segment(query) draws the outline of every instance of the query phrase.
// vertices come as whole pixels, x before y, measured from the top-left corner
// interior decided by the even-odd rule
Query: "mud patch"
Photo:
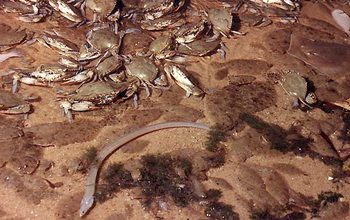
[[[319,100],[332,103],[333,102],[346,100],[350,95],[349,84],[350,77],[346,75],[344,79],[338,78],[334,76],[332,77],[321,74],[315,74],[317,75],[309,74],[308,79],[313,82],[314,87],[317,88],[315,92]]]
[[[267,62],[262,60],[240,59],[235,59],[224,63],[214,62],[211,64],[215,69],[219,69],[220,70],[215,73],[215,79],[221,80],[227,77],[227,76],[244,75],[251,75],[255,76],[263,74],[267,72],[272,66],[272,65]]]
[[[165,121],[185,121],[194,122],[198,120],[199,119],[204,117],[204,115],[201,111],[188,107],[181,105],[176,105],[164,109],[164,114],[162,118]]]
[[[55,213],[55,217],[56,215],[57,219],[74,219],[78,218],[78,212],[80,204],[81,196],[82,198],[83,193],[78,193],[71,195],[62,199],[58,202],[57,207]]]
[[[6,166],[12,168],[21,174],[33,174],[39,166],[42,155],[42,150],[40,146],[34,145],[31,135],[23,132],[22,127],[22,122],[14,120],[10,120],[9,118],[2,121],[3,128],[0,133],[3,140],[0,139],[0,167],[6,164]]]
[[[269,52],[276,54],[285,54],[289,47],[290,43],[290,37],[292,33],[292,30],[290,29],[280,29],[268,33],[265,37],[266,46]]]
[[[162,93],[159,97],[151,97],[149,98],[153,99],[162,104],[169,106],[175,105],[181,102],[185,94],[182,88],[178,86],[175,85],[170,88],[170,89],[163,92]],[[184,95],[182,95],[183,93]]]
[[[13,139],[14,138],[20,137],[24,136],[24,132],[22,130],[24,122],[20,119],[17,117],[9,117],[2,115],[0,115],[0,119],[1,123],[0,128],[0,141]]]
[[[223,89],[207,95],[205,99],[205,106],[206,114],[210,120],[212,124],[220,126],[224,130],[233,128],[238,125],[240,121],[239,117],[242,112],[247,112],[252,113],[256,112],[261,111],[275,104],[276,102],[276,94],[275,90],[271,84],[258,82],[240,86],[231,84],[223,88]]]
[[[164,112],[160,109],[153,109],[139,110],[135,110],[131,109],[123,114],[120,118],[119,122],[122,126],[126,126],[128,128],[125,130],[129,130],[144,126],[160,118],[163,113]]]
[[[31,204],[40,204],[41,200],[45,198],[51,198],[55,196],[55,192],[50,189],[45,181],[40,177],[34,175],[28,176],[30,175],[20,175],[10,169],[6,168],[0,168],[0,184],[4,187],[12,190],[16,192],[18,196],[22,198]]]
[[[310,18],[302,18],[302,17],[298,19],[302,25],[315,28],[323,32],[328,32],[326,33],[334,34],[338,35],[342,37],[346,37],[346,35],[345,33],[334,26],[324,21],[316,19]]]
[[[25,128],[24,131],[32,133],[34,137],[33,139],[36,144],[43,145],[65,146],[65,145],[85,142],[94,139],[102,127],[106,125],[106,124],[100,121],[82,120],[76,120],[72,123],[64,122],[58,122],[47,124],[42,124],[31,127]]]
[[[1,206],[0,208],[0,218],[3,217],[7,216],[6,215],[6,212],[1,209]]]
[[[141,140],[135,140],[128,143],[125,145],[120,149],[123,153],[127,153],[131,154],[140,152],[147,147],[150,142],[149,141]]]

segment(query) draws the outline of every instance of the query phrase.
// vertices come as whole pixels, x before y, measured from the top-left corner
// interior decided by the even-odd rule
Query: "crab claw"
[[[90,70],[85,70],[70,78],[66,81],[60,84],[64,85],[68,85],[80,83],[84,83],[89,81],[89,80],[93,79],[94,72]]]
[[[18,88],[19,77],[16,73],[13,77],[12,86],[12,93],[16,93]]]
[[[79,111],[81,112],[93,110],[99,108],[95,106],[92,102],[88,101],[80,101],[82,102],[78,102],[71,105],[71,110],[75,111]]]
[[[66,101],[61,101],[60,104],[60,108],[62,108],[65,115],[67,115],[68,119],[68,121],[70,124],[73,120],[72,111],[71,113],[72,109],[72,104],[70,102]]]

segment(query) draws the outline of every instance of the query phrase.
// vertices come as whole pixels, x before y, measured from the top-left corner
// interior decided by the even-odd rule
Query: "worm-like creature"
[[[96,186],[97,176],[100,168],[105,159],[112,153],[120,148],[127,143],[139,137],[152,132],[159,130],[172,128],[187,127],[197,128],[206,130],[210,130],[209,126],[203,124],[190,122],[166,122],[158,124],[151,125],[138,129],[123,136],[113,141],[106,146],[99,152],[91,166],[87,178],[85,187],[85,192],[83,197],[81,201],[80,210],[80,217],[84,216],[91,208],[94,203],[94,195]]]

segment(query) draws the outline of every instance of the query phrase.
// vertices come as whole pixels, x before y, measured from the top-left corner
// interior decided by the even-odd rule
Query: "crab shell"
[[[102,52],[108,50],[112,48],[118,50],[121,44],[124,33],[118,32],[120,33],[116,34],[109,28],[102,28],[104,29],[99,29],[91,32],[91,34],[87,40],[90,45],[95,49]]]
[[[103,18],[107,18],[114,10],[117,5],[117,2],[119,1],[112,0],[114,1],[108,0],[86,0],[86,7],[93,11],[93,12],[98,14],[99,16]]]
[[[139,79],[144,82],[148,83],[152,83],[156,78],[158,74],[158,69],[156,65],[148,58],[147,57],[135,56],[137,57],[133,57],[130,63],[126,64],[125,65],[126,70],[128,75],[137,77]]]
[[[220,9],[210,9],[208,12],[208,17],[213,26],[214,30],[215,30],[226,36],[226,37],[230,35],[231,30],[233,22],[233,16],[230,8],[222,8]]]
[[[153,55],[158,59],[163,59],[171,57],[175,55],[177,53],[173,50],[174,48],[174,38],[170,35],[161,35],[153,41],[152,42],[149,47],[149,52]]]
[[[95,74],[97,74],[98,78],[102,80],[104,80],[106,76],[113,73],[119,69],[122,65],[123,64],[121,59],[117,58],[113,57],[115,56],[110,56],[102,61],[95,69]]]

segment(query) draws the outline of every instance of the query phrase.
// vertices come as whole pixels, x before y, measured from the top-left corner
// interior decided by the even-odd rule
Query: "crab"
[[[78,112],[94,110],[101,106],[109,104],[114,102],[118,100],[121,101],[130,98],[136,91],[135,81],[118,83],[112,82],[97,81],[87,84],[85,84],[76,91],[75,94],[69,96],[64,100],[60,102],[60,106],[68,117],[68,121],[72,123],[72,111],[78,111]]]
[[[142,0],[144,1],[140,1],[139,6],[142,10],[144,13],[144,18],[147,20],[154,20],[162,17],[169,14],[177,11],[184,5],[185,1],[186,0],[181,0],[177,1],[173,0]]]
[[[312,108],[310,105],[316,104],[317,100],[317,99],[316,95],[312,92],[308,92],[307,86],[307,82],[304,77],[302,77],[299,73],[291,71],[284,71],[283,74],[282,80],[279,81],[279,83],[288,95],[294,97],[293,104],[293,106],[298,106],[298,100],[307,107]]]
[[[84,44],[80,51],[79,57],[79,61],[91,60],[100,57],[102,54],[104,57],[108,57],[111,54],[116,57],[118,57],[118,52],[124,36],[126,32],[118,32],[116,35],[109,27],[97,28],[99,29],[91,30],[87,35],[87,44]]]
[[[262,13],[254,13],[247,11],[249,12],[241,13],[239,16],[241,22],[251,27],[264,27],[270,25],[272,22],[272,20],[270,19]]]
[[[152,42],[154,39],[152,36],[145,32],[142,32],[138,33],[131,33],[124,36],[122,43],[121,50],[120,52],[125,55],[145,54],[149,50],[149,46]]]
[[[51,82],[59,82],[64,80],[64,79],[69,77],[71,73],[70,70],[59,65],[52,65],[47,66],[41,65],[34,71],[30,71],[25,73],[19,72],[21,73],[15,73],[13,76],[13,82],[12,91],[15,92],[17,91],[18,83],[19,82],[29,85],[42,86],[49,87],[51,86]]]
[[[0,3],[0,7],[1,9],[2,7],[5,12],[15,13],[19,14],[18,19],[25,22],[38,22],[42,21],[45,17],[51,14],[51,10],[48,7],[43,1],[35,2],[29,2],[23,3],[25,2],[6,0],[2,0]]]
[[[0,23],[0,51],[3,51],[11,49],[17,45],[22,43],[26,41],[29,36],[28,35],[25,30],[17,30],[17,31],[13,29],[9,26],[5,24]]]
[[[192,82],[185,72],[186,71],[177,66],[172,64],[167,63],[165,64],[164,65],[164,71],[168,74],[169,78],[173,78],[174,79],[176,84],[177,84],[186,91],[186,97],[188,97],[192,95],[197,96],[202,96],[204,93],[201,89]]]
[[[0,90],[0,113],[7,114],[28,114],[31,110],[31,104],[27,103],[20,95],[11,93],[11,92],[3,90]]]
[[[39,42],[48,47],[56,50],[61,54],[68,56],[71,56],[76,57],[77,54],[79,50],[79,47],[74,43],[64,38],[56,33],[57,32],[52,33],[46,32],[42,37],[37,39]]]
[[[85,4],[86,8],[91,10],[94,14],[93,22],[98,21],[105,19],[112,21],[114,21],[118,19],[119,17],[120,11],[114,9],[117,7],[118,1],[104,0],[85,0]]]
[[[200,17],[201,20],[197,22],[193,22],[185,25],[180,26],[180,28],[174,32],[176,42],[183,44],[192,42],[197,39],[203,35],[211,29],[211,25],[208,21],[208,20],[202,17]]]
[[[98,64],[95,68],[91,68],[78,72],[77,73],[77,74],[72,77],[67,79],[66,82],[62,83],[63,84],[71,84],[82,83],[86,83],[92,80],[95,81],[99,80],[103,81],[107,81],[110,80],[109,75],[115,72],[122,67],[123,62],[120,58],[116,58],[113,56],[111,56],[106,58]]]
[[[151,56],[156,58],[157,59],[163,59],[171,57],[175,55],[176,54],[175,47],[174,37],[172,35],[168,34],[164,34],[154,39],[149,46],[149,50],[147,54],[145,55],[151,55]]]
[[[270,6],[282,9],[288,11],[293,11],[300,8],[300,6],[297,0],[250,0],[250,1],[255,3],[260,6],[266,7]]]
[[[217,50],[223,46],[220,39],[216,39],[202,38],[203,39],[196,40],[192,42],[185,44],[180,44],[177,49],[177,53],[178,52],[182,54],[196,56],[205,56],[208,54]]]
[[[150,87],[161,88],[166,88],[167,82],[166,78],[165,78],[161,74],[159,77],[159,70],[157,66],[152,62],[152,60],[146,57],[138,56],[134,56],[136,57],[132,57],[130,61],[125,64],[125,67],[127,75],[134,77],[136,77],[145,88],[147,93],[147,97],[150,96],[149,85]]]
[[[59,65],[66,67],[71,70],[80,70],[82,68],[80,63],[73,59],[68,57],[61,57],[58,62]]]
[[[48,0],[48,2],[52,8],[58,12],[64,17],[69,20],[75,23],[75,25],[79,25],[85,22],[85,18],[82,15],[81,11],[80,11],[75,7],[70,4],[64,0]]]
[[[233,17],[232,13],[232,9],[228,8],[222,8],[218,9],[210,9],[207,14],[208,14],[208,18],[211,23],[213,27],[214,32],[217,32],[214,34],[221,33],[223,36],[228,37],[232,33]]]
[[[157,31],[162,30],[166,28],[170,28],[169,29],[178,27],[186,23],[186,21],[180,17],[182,15],[178,13],[174,14],[170,14],[154,20],[145,20],[141,21],[141,28],[146,30],[153,31]]]

